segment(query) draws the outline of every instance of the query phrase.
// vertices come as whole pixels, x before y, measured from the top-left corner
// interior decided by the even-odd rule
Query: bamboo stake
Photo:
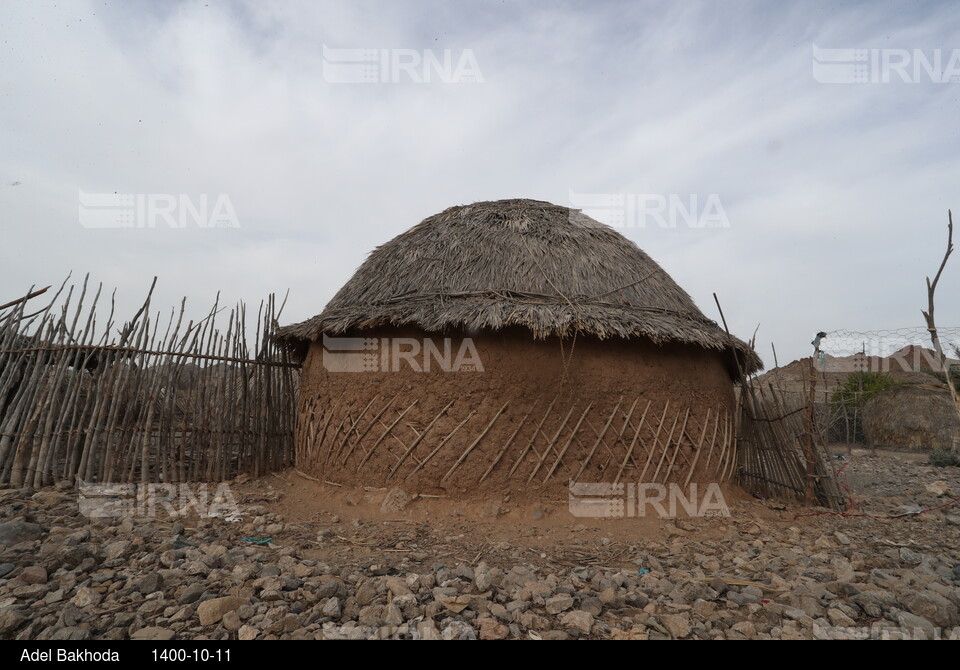
[[[399,396],[399,392],[393,396],[381,410],[375,415],[362,434],[359,435],[341,461],[341,465],[345,465],[351,455],[356,448],[362,441],[373,427],[375,425],[379,422],[380,418]]]
[[[614,481],[615,484],[619,482],[628,460],[632,460],[632,456],[633,452],[646,418],[648,412],[653,402],[649,400],[641,417],[638,427],[621,463]]]
[[[677,442],[672,451],[670,463],[664,472],[664,482],[668,481],[670,473],[673,467],[677,454],[680,450],[681,446],[681,442],[689,416],[690,411],[689,406],[685,411],[684,419],[679,435],[678,433]],[[653,477],[654,484],[658,481],[658,477],[660,470],[660,466],[663,462],[667,452],[671,451],[668,447],[664,452],[658,465]],[[666,446],[669,447],[669,439]],[[671,439],[673,433],[671,430]]]
[[[513,432],[507,440],[481,477],[478,483],[482,483],[500,461],[531,414],[536,406],[539,402],[540,398],[538,397],[528,411],[522,418]]]
[[[553,438],[549,440],[538,462],[529,476],[526,482],[529,484],[535,476],[545,461],[550,452],[551,449],[559,438],[562,431],[573,412],[575,408],[573,404],[558,428]]]
[[[359,473],[360,470],[369,459],[375,452],[377,448],[385,438],[410,410],[418,403],[419,399],[415,399],[406,409],[404,409],[377,440],[358,465],[356,472]]]
[[[703,449],[703,443],[709,423],[711,408],[708,407],[700,437],[697,443],[697,449],[693,460],[684,483],[684,490],[688,487],[695,470],[698,461]]]
[[[669,398],[665,403],[663,412],[655,433],[653,439],[643,470],[641,472],[638,483],[645,484],[645,475],[651,463],[655,452],[660,446],[659,437],[665,424],[668,408],[669,410]],[[673,424],[676,425],[676,416]],[[669,436],[668,441],[669,444]]]
[[[434,450],[405,477],[405,481],[415,474],[427,464],[459,430],[464,425],[476,414],[476,410],[471,410],[467,417],[456,426],[455,426],[453,430],[444,437]]]
[[[485,428],[469,446],[465,450],[440,481],[441,486],[451,476],[456,469],[468,456],[471,452],[481,441],[493,426],[496,421],[506,409],[509,403],[504,403]]]
[[[622,395],[618,401],[618,402],[593,446],[586,457],[581,464],[581,466],[575,477],[575,481],[579,481],[581,476],[592,458],[611,425],[622,403],[623,397]]]
[[[535,428],[528,443],[518,456],[508,475],[508,479],[512,477],[526,455],[530,450],[541,430],[547,418],[551,412],[556,401],[560,397],[558,393],[551,402]]]
[[[543,481],[545,483],[547,482],[556,470],[562,460],[562,459],[577,433],[583,421],[592,407],[594,403],[589,403],[575,426],[563,448],[558,454],[556,459],[553,465],[547,473]]]
[[[437,414],[411,444],[398,460],[387,476],[387,480],[391,479],[406,459],[412,453],[425,437],[429,431],[441,416],[445,415],[448,410],[455,402],[451,401]]]

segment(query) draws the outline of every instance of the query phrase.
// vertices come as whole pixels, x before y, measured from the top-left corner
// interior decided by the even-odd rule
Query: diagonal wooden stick
[[[502,458],[525,423],[541,399],[538,397],[525,415],[520,421],[512,434],[505,442],[503,446],[491,463],[480,479],[478,483],[482,483],[492,471]]]
[[[375,452],[377,447],[410,410],[418,403],[419,399],[415,399],[407,408],[403,410],[378,439],[360,462],[357,468],[357,473]]]
[[[477,437],[464,451],[458,459],[440,481],[441,485],[451,476],[456,469],[468,456],[475,447],[479,444],[508,406],[510,402],[506,402],[499,410],[484,429]]]
[[[455,402],[451,401],[444,407],[424,429],[403,454],[398,461],[390,471],[387,477],[387,480],[391,479],[407,457],[411,454],[424,438],[432,427],[440,417],[444,415],[447,411]]]
[[[604,427],[590,451],[582,463],[575,477],[575,481],[579,481],[581,476],[589,463],[614,420],[623,400],[623,396],[620,396],[620,398]]]
[[[626,466],[627,461],[632,459],[632,455],[639,436],[644,424],[648,412],[652,402],[648,400],[647,405],[642,415],[634,436],[627,450],[621,463],[613,483],[618,483]]]

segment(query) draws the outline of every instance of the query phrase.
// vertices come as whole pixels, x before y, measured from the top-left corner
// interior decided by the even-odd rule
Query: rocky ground
[[[730,501],[730,517],[596,520],[573,519],[561,501],[523,505],[509,499],[478,505],[424,498],[411,500],[381,490],[341,491],[290,472],[231,485],[241,511],[240,517],[90,518],[79,513],[78,492],[67,485],[42,490],[0,489],[0,639],[148,639],[499,638],[567,639],[935,637],[960,639],[960,503],[960,468],[932,468],[914,455],[843,453],[841,466],[860,514],[907,517],[891,519],[823,514],[821,509],[750,498]]]

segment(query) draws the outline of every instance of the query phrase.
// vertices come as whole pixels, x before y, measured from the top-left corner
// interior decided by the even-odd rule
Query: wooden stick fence
[[[252,338],[248,338],[247,307],[238,304],[224,320],[218,298],[205,319],[185,322],[186,300],[165,319],[151,312],[152,285],[146,299],[132,319],[115,329],[113,295],[105,321],[100,326],[102,286],[92,292],[87,277],[79,288],[68,285],[69,277],[45,306],[29,314],[28,301],[43,292],[32,292],[0,312],[0,485],[37,487],[64,480],[134,483],[226,480],[242,473],[258,475],[294,465],[293,435],[299,369],[272,340],[282,308],[271,295],[259,305]]]
[[[810,491],[816,503],[834,510],[845,510],[848,501],[837,484],[823,440],[823,433],[816,420],[816,408],[809,406],[810,400],[797,394],[791,399],[782,390],[771,385],[761,389],[755,381],[745,381],[739,389],[740,417],[740,433],[737,446],[739,450],[737,475],[738,481],[745,489],[767,498],[775,498],[804,500]],[[810,457],[810,468],[806,465]]]

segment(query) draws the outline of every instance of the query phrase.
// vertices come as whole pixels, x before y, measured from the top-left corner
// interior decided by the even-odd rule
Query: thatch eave
[[[324,333],[333,336],[385,327],[416,327],[429,332],[447,332],[452,330],[470,333],[520,327],[529,331],[535,340],[544,340],[551,337],[570,338],[581,335],[592,336],[600,340],[644,338],[660,345],[676,342],[718,351],[737,350],[746,374],[763,369],[762,362],[754,351],[744,342],[723,332],[714,321],[656,310],[640,310],[611,307],[595,307],[580,310],[566,305],[531,305],[499,303],[476,304],[472,301],[447,301],[442,313],[426,304],[417,309],[408,304],[379,305],[329,309],[309,320],[280,329],[278,340],[293,347],[310,341],[319,340]]]

